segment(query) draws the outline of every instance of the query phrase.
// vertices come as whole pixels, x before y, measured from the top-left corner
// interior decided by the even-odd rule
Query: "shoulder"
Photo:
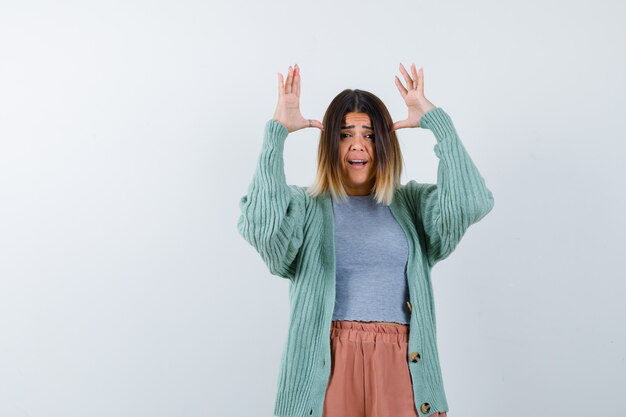
[[[306,203],[308,198],[306,191],[306,187],[295,185],[288,185],[289,193],[289,197],[292,203],[303,207]]]
[[[396,196],[400,196],[402,198],[408,198],[413,200],[420,197],[424,193],[433,190],[437,186],[434,184],[417,182],[416,180],[411,180],[406,183],[401,185],[396,192]]]
[[[402,184],[396,191],[394,198],[396,206],[404,207],[413,213],[418,213],[426,200],[432,199],[430,198],[436,195],[437,188],[436,184],[426,183],[421,183],[415,180],[409,180],[406,184]]]
[[[313,204],[317,202],[317,198],[312,196],[307,192],[309,187],[308,186],[288,185],[291,194],[291,198],[296,201],[296,203],[305,209],[309,208]]]
[[[303,198],[303,199],[308,197],[307,190],[308,187],[304,186],[294,185],[290,185],[287,187],[289,187],[293,195],[299,198]]]

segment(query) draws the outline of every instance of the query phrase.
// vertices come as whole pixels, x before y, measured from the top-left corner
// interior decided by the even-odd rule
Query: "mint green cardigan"
[[[239,232],[258,252],[272,274],[289,280],[290,315],[288,336],[282,353],[274,415],[288,417],[321,417],[331,370],[330,330],[335,298],[335,266],[334,227],[332,203],[328,194],[314,198],[307,194],[306,187],[287,185],[284,172],[283,150],[288,131],[279,121],[269,120],[266,124],[261,154],[248,192],[239,202],[241,213],[237,225]],[[439,160],[436,184],[419,183],[412,180],[396,189],[390,210],[406,234],[409,250],[406,272],[411,306],[407,364],[411,376],[416,408],[420,417],[448,410],[437,350],[435,309],[430,269],[453,251],[470,225],[482,219],[494,206],[493,196],[461,142],[450,118],[444,110],[438,107],[425,113],[420,120],[420,126],[432,130],[437,142],[433,149]],[[419,359],[413,363],[409,358],[416,358],[419,352]]]

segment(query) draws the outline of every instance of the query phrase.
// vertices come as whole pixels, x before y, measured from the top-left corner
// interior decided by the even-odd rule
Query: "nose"
[[[350,145],[350,150],[364,150],[363,139],[357,139],[357,137],[355,136]]]

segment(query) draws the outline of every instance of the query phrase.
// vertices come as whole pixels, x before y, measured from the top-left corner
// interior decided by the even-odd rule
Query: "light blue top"
[[[410,298],[405,272],[408,255],[408,247],[406,235],[391,213],[389,206],[377,202],[372,194],[363,196],[349,196],[345,203],[332,198],[335,227],[336,277],[336,302],[333,314],[333,320],[385,321],[410,324],[410,314],[406,302]]]

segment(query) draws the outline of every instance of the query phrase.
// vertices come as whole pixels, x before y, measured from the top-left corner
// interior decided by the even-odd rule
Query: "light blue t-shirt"
[[[408,247],[405,233],[392,214],[388,206],[377,203],[372,194],[364,196],[349,196],[346,203],[332,199],[335,227],[336,274],[336,300],[332,320],[349,320],[394,322],[408,324],[410,320],[410,312],[406,302],[410,299],[405,274],[408,257]]]

